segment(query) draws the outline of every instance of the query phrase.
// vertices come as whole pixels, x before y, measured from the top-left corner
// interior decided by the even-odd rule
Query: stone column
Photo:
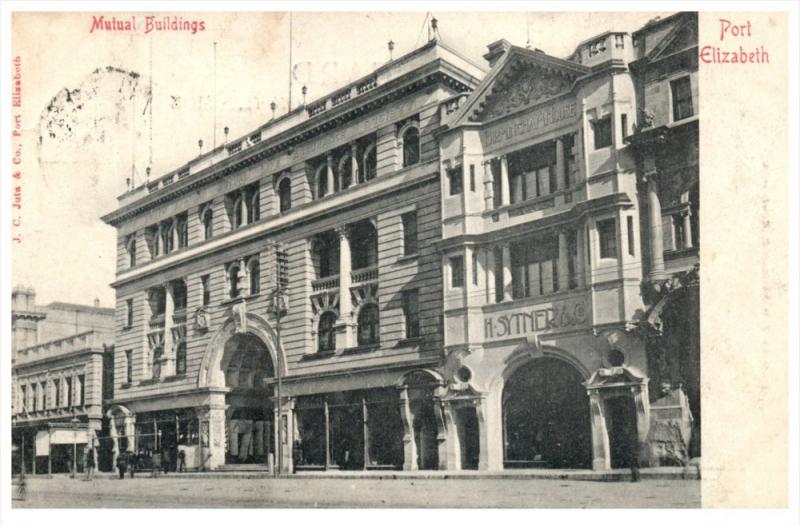
[[[651,267],[649,277],[651,281],[660,281],[666,279],[663,255],[663,240],[661,208],[658,191],[657,183],[655,179],[655,172],[647,174],[647,183],[650,231],[650,247]]]
[[[479,442],[479,456],[478,471],[485,471],[489,469],[489,432],[487,418],[487,401],[484,397],[476,401],[476,414],[478,422]]]
[[[565,182],[565,161],[564,154],[563,141],[560,137],[555,140],[556,154],[556,182],[557,188],[551,188],[550,191],[553,192],[557,190],[559,185],[564,188],[568,187]]]
[[[565,230],[561,230],[558,234],[558,249],[559,257],[557,266],[558,272],[558,291],[567,291],[569,287],[568,257],[569,259],[567,237]]]
[[[246,193],[243,189],[240,194],[242,205],[241,209],[242,213],[242,226],[247,225],[248,223],[248,201]]]
[[[403,471],[414,471],[418,470],[416,445],[414,440],[413,431],[413,417],[410,409],[410,405],[407,388],[404,387],[400,389],[399,397],[400,401],[399,405],[403,430],[403,448],[404,452]]]
[[[124,421],[125,435],[127,439],[127,452],[133,452],[137,450],[137,447],[135,433],[135,414],[131,414],[124,417]]]
[[[693,247],[692,237],[691,216],[691,210],[686,210],[682,217],[683,223],[683,227],[684,243],[683,248],[688,249]]]
[[[334,181],[333,162],[333,158],[332,153],[328,152],[326,159],[326,167],[327,189],[327,195],[330,195],[334,193]]]
[[[484,170],[484,177],[483,181],[484,189],[484,195],[485,209],[489,210],[493,209],[494,198],[493,191],[493,181],[491,167],[491,160],[487,160],[482,162]]]
[[[589,397],[591,420],[592,446],[592,470],[607,470],[611,468],[610,459],[610,453],[608,436],[602,404],[602,400],[599,393],[595,390],[590,392]]]
[[[508,160],[506,155],[500,156],[501,164],[500,184],[501,200],[501,206],[505,206],[510,204],[510,185],[508,167]]]
[[[354,186],[358,184],[358,167],[357,144],[352,142],[351,147],[351,186]]]
[[[637,449],[636,453],[639,457],[639,461],[643,461],[642,456],[643,450],[648,438],[650,421],[648,389],[646,382],[632,387],[631,390],[636,411],[637,441]]]
[[[496,303],[495,292],[495,273],[498,271],[495,268],[495,255],[496,247],[492,247],[485,251],[486,263],[486,290],[487,294],[486,299],[486,303]]]
[[[171,283],[167,283],[164,286],[166,292],[165,297],[164,330],[163,339],[163,349],[161,361],[161,379],[175,375],[175,354],[173,346],[172,330],[174,311],[174,304],[173,287]]]
[[[352,311],[353,309],[350,290],[351,284],[351,255],[347,224],[336,228],[336,232],[340,242],[339,281],[339,317],[336,327],[336,349],[342,349],[354,347]]]
[[[585,286],[586,282],[585,271],[586,265],[585,248],[586,244],[585,233],[585,229],[583,225],[579,225],[576,230],[576,259],[575,264],[576,280],[578,288]]]
[[[443,402],[435,397],[432,401],[437,428],[436,443],[438,458],[438,470],[456,469],[460,469],[460,452],[456,448],[458,440],[448,440],[448,431],[452,436],[457,431],[453,423],[453,409],[449,402]]]
[[[507,242],[502,245],[502,258],[503,264],[502,269],[503,301],[511,301],[513,298],[511,262],[510,247],[510,243]]]
[[[214,469],[225,463],[226,430],[225,401],[225,393],[214,393],[210,397],[209,405],[199,410],[201,450],[202,454],[200,465],[203,470]],[[203,436],[207,430],[207,436]]]

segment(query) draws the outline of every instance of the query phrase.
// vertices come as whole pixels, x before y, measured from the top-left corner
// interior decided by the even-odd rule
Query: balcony
[[[165,314],[161,313],[150,318],[149,325],[151,329],[163,329],[165,325]]]
[[[378,279],[378,270],[377,266],[373,266],[365,268],[356,270],[351,272],[351,280],[353,284],[359,284],[372,282],[376,282]]]
[[[318,279],[313,281],[312,282],[312,291],[315,292],[338,289],[339,287],[339,277],[340,276],[336,275]]]

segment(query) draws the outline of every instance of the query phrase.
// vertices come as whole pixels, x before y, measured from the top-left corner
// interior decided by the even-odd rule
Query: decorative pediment
[[[559,71],[532,65],[523,65],[517,68],[511,68],[512,72],[498,81],[487,98],[483,109],[475,114],[473,120],[486,121],[497,119],[555,97],[570,90],[573,82],[573,78]]]
[[[647,57],[650,62],[654,61],[693,47],[698,45],[698,28],[696,18],[687,16],[678,20],[674,26],[652,50]]]
[[[648,381],[647,377],[631,367],[620,366],[616,367],[600,368],[596,370],[585,384],[587,389],[598,389],[615,387],[632,386],[644,384]]]
[[[516,47],[512,47],[496,64],[451,120],[453,126],[468,122],[486,122],[542,103],[569,92],[572,88],[576,79],[591,72],[589,68],[580,64],[548,55],[540,51]]]

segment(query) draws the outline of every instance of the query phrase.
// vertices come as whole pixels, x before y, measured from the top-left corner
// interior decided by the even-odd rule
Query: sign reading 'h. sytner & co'
[[[486,316],[484,320],[484,340],[488,341],[527,336],[536,333],[543,333],[576,328],[586,325],[589,321],[585,298],[575,298],[549,304],[541,304],[496,315]]]
[[[522,115],[516,118],[489,127],[480,133],[484,148],[508,142],[526,135],[543,132],[547,129],[561,123],[566,120],[577,119],[578,111],[577,101],[573,100],[566,100]]]

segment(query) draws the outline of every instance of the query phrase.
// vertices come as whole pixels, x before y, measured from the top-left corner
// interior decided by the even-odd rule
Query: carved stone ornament
[[[236,333],[243,333],[247,332],[247,309],[246,302],[243,298],[240,302],[235,303],[232,307],[232,311],[234,319]]]
[[[491,119],[500,117],[550,98],[569,89],[572,84],[567,78],[552,74],[547,75],[541,68],[527,68],[507,89],[493,95],[494,101],[488,106],[487,117]]]
[[[200,307],[195,310],[194,316],[194,322],[196,330],[207,330],[209,327],[209,316],[207,311],[205,307]]]

